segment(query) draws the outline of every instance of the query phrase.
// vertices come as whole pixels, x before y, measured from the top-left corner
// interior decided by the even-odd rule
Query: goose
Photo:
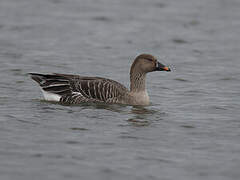
[[[146,88],[145,84],[146,80],[146,75],[148,72],[161,71],[171,71],[170,68],[157,61],[155,57],[149,54],[142,54],[137,56],[131,66],[130,71],[130,90],[129,90],[119,82],[110,79],[99,77],[90,77],[77,75],[63,74],[55,73],[51,74],[29,73],[32,79],[37,82],[40,86],[44,96],[45,100],[50,101],[54,101],[59,102],[63,104],[78,104],[90,102],[97,103],[99,102],[111,104],[115,103],[119,104],[136,105],[149,105],[149,97]]]

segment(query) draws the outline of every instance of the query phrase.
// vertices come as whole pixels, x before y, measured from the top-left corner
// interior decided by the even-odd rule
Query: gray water
[[[59,180],[65,179],[102,180],[112,179],[117,180],[194,180],[203,179],[219,180],[240,179],[240,32],[240,0],[234,0],[120,0],[0,0],[0,172],[0,180],[40,180],[44,179]],[[129,87],[129,68],[134,58],[141,53],[150,53],[158,57],[159,61],[171,67],[173,71],[168,73],[164,72],[149,73],[147,80],[148,91],[151,101],[151,106],[139,107],[112,105],[93,105],[65,106],[44,101],[39,88],[27,75],[28,72],[50,73],[55,72],[107,77],[121,82]]]

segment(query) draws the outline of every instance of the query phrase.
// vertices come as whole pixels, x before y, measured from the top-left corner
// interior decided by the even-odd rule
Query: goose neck
[[[145,91],[146,86],[145,88],[146,75],[145,73],[135,72],[133,73],[131,73],[130,76],[130,91],[133,92],[140,92]]]

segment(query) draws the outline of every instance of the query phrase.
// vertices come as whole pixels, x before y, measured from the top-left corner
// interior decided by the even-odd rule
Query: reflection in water
[[[159,110],[157,110],[151,109],[151,106],[133,106],[118,104],[95,103],[84,103],[77,105],[68,105],[60,104],[55,102],[51,102],[43,100],[40,101],[43,102],[50,104],[54,104],[54,105],[58,104],[61,106],[65,106],[70,107],[67,112],[69,113],[73,113],[76,111],[75,110],[70,108],[72,107],[79,107],[82,109],[80,110],[89,109],[99,109],[106,110],[119,113],[123,115],[128,115],[127,121],[128,125],[139,127],[144,126],[149,126],[152,122],[160,120],[165,114],[164,112],[159,112]],[[47,107],[48,110],[52,108]],[[54,107],[55,110],[58,107]]]
[[[151,124],[149,120],[144,120],[136,118],[131,118],[126,121],[128,121],[130,125],[139,127],[144,126],[149,126]]]
[[[147,107],[141,106],[133,106],[131,110],[132,113],[135,114],[143,114],[141,115],[153,114],[157,112],[156,110],[152,110],[145,108]]]
[[[99,103],[95,103],[97,104],[92,104],[92,106],[98,109],[104,109],[109,110],[114,112],[123,113],[125,108],[126,106],[127,108],[127,105],[115,104],[111,104]]]
[[[151,123],[151,121],[149,117],[158,112],[159,111],[153,110],[151,110],[146,108],[142,106],[133,106],[131,110],[131,114],[135,115],[131,118],[130,118],[127,120],[130,124],[131,125],[139,127],[140,126],[149,126]]]
[[[79,127],[73,127],[71,128],[70,129],[70,130],[77,131],[88,131],[90,129]]]
[[[45,103],[50,104],[58,105],[68,107],[81,107],[81,109],[103,109],[115,112],[119,112],[119,113],[123,112],[123,109],[122,108],[126,107],[126,105],[114,104],[98,103],[92,103],[90,102],[78,104],[68,105],[70,104],[62,104],[58,102],[51,101],[47,101],[42,99],[40,101]],[[74,111],[73,109],[69,109],[68,113],[73,113]],[[55,106],[54,108],[56,108]]]

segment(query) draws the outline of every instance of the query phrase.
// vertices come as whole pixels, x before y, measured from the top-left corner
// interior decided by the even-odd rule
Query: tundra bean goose
[[[95,102],[114,103],[134,105],[149,105],[149,97],[147,93],[145,84],[146,76],[147,72],[160,71],[170,71],[170,69],[159,62],[157,60],[155,57],[149,54],[142,54],[137,56],[132,65],[130,71],[130,90],[121,84],[113,80],[105,78],[99,77],[90,77],[75,75],[53,73],[55,74],[49,74],[29,73],[32,79],[36,81],[40,86],[43,92],[45,100],[51,101],[55,101],[66,104],[78,104],[86,102]]]

